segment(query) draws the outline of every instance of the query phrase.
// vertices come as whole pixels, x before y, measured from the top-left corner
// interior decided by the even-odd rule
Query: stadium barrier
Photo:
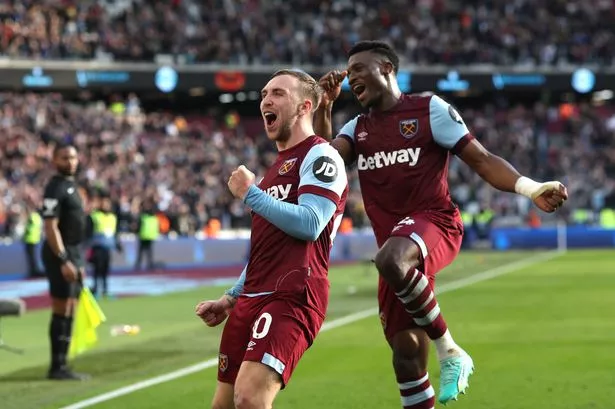
[[[161,239],[154,244],[155,261],[165,268],[205,268],[245,264],[249,250],[249,238],[245,237],[221,239],[180,237],[175,239]],[[597,227],[581,226],[564,226],[562,227],[544,227],[536,229],[520,227],[508,227],[494,228],[491,233],[490,242],[493,249],[502,251],[515,249],[558,248],[615,248],[615,230],[608,230]],[[356,231],[349,234],[338,234],[331,253],[332,262],[342,262],[369,260],[377,250],[375,239],[370,230]],[[0,245],[0,279],[24,277],[26,269],[25,253],[22,242],[14,242],[9,244]],[[113,271],[132,270],[137,258],[138,242],[132,237],[123,237],[124,254],[114,253],[112,267]]]
[[[89,61],[47,61],[0,58],[0,89],[53,91],[86,89],[91,90],[110,90],[132,92],[157,90],[161,93],[181,92],[188,93],[197,90],[212,92],[247,92],[258,93],[273,72],[280,68],[294,68],[290,66],[259,65],[230,67],[222,64],[197,64],[193,65],[175,64],[132,63]],[[482,64],[452,69],[444,65],[426,66],[408,64],[400,67],[397,80],[403,93],[426,91],[449,92],[486,91],[496,92],[519,91],[574,91],[582,93],[615,88],[615,69],[600,67],[516,67]],[[325,73],[329,68],[306,65],[300,68],[317,77]],[[348,92],[351,88],[345,80],[342,88]]]

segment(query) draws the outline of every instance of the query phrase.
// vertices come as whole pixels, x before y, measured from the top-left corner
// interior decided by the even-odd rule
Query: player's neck
[[[398,86],[394,84],[384,93],[380,102],[378,105],[372,108],[375,111],[387,111],[391,109],[397,105],[402,94]]]
[[[276,145],[279,152],[287,150],[299,144],[309,137],[315,134],[314,130],[312,125],[300,122],[297,122],[291,129],[291,134],[288,140],[284,141],[276,141]]]

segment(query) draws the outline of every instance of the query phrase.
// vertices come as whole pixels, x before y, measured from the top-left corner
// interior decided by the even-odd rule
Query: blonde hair
[[[323,93],[323,89],[313,77],[303,71],[290,69],[284,69],[276,71],[272,76],[271,79],[283,75],[289,75],[299,80],[301,96],[309,99],[312,103],[312,113],[314,113],[318,107]]]

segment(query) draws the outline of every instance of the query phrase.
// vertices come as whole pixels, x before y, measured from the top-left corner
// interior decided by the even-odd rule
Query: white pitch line
[[[144,389],[189,375],[218,365],[218,358],[214,358],[162,375],[142,381],[105,393],[83,400],[59,409],[83,409],[104,402]],[[528,267],[538,263],[550,260],[562,254],[564,251],[550,251],[525,259],[494,268],[468,277],[443,284],[436,289],[435,294],[441,294],[462,288]],[[353,323],[378,314],[378,308],[371,308],[326,322],[321,329],[321,333]]]

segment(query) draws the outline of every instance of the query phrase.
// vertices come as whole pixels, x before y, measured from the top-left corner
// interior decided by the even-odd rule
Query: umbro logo
[[[257,344],[253,341],[248,342],[247,351],[249,351],[253,350],[253,347]]]
[[[363,131],[357,135],[358,142],[359,141],[363,141],[367,138],[368,134],[367,132]]]

